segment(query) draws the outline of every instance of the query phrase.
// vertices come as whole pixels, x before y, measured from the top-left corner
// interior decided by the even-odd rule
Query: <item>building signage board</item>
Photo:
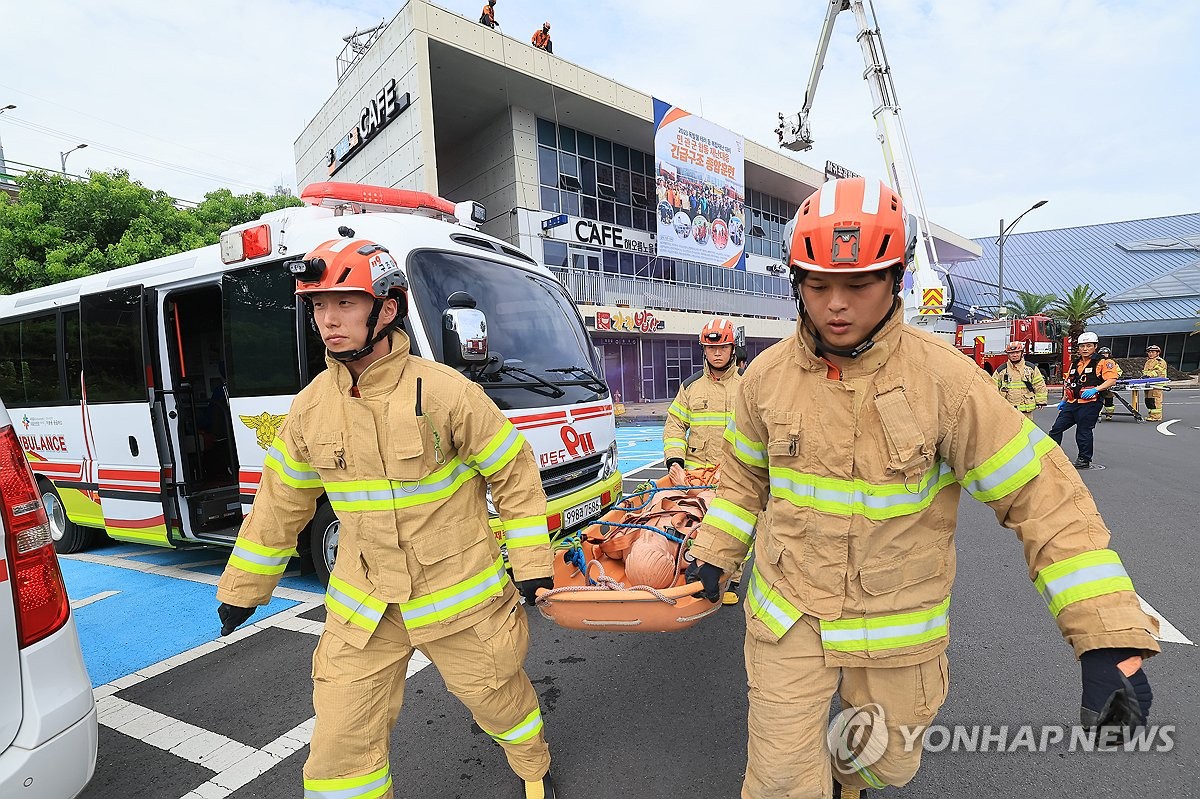
[[[861,176],[845,167],[827,159],[825,166],[824,172],[826,180],[841,179],[847,179]]]
[[[611,332],[646,333],[661,331],[665,326],[665,321],[656,318],[652,311],[623,308],[614,309],[598,309],[595,314],[594,321],[594,329],[598,331]]]
[[[354,157],[366,144],[411,105],[410,93],[397,94],[395,78],[389,80],[369,102],[361,109],[358,121],[348,132],[339,139],[329,151],[327,157],[328,174],[332,176]]]
[[[655,212],[657,220],[659,255],[744,270],[745,210],[744,138],[732,132],[654,97],[656,182]]]
[[[560,215],[550,220],[562,219],[566,222],[556,224],[547,231],[547,235],[551,238],[572,243],[627,251],[649,255],[656,255],[656,244],[654,234],[573,216]],[[542,222],[544,231],[546,223]]]

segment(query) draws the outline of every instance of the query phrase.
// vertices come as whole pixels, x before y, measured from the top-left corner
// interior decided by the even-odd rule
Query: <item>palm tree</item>
[[[1057,298],[1055,294],[1042,294],[1031,292],[1017,291],[1018,301],[1005,301],[1008,316],[1019,318],[1028,317],[1038,314],[1045,314]]]
[[[1068,325],[1068,335],[1073,343],[1078,337],[1085,329],[1087,321],[1104,313],[1108,307],[1104,299],[1104,292],[1094,292],[1088,283],[1072,288],[1065,296],[1056,298],[1049,309],[1049,316]]]

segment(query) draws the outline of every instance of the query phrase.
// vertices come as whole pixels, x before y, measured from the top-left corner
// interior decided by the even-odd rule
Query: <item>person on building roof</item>
[[[447,366],[410,354],[410,340],[400,327],[408,308],[408,285],[401,267],[384,246],[352,236],[325,242],[287,267],[327,349],[326,369],[298,394],[266,457],[261,486],[217,588],[222,635],[227,635],[268,602],[319,502],[327,500],[340,521],[339,549],[326,592],[327,619],[313,658],[315,725],[303,774],[305,796],[391,799],[390,733],[400,714],[408,662],[417,648],[435,665],[449,690],[468,708],[479,727],[502,747],[527,799],[553,798],[550,761],[537,694],[523,668],[530,639],[519,593],[531,604],[539,587],[552,588],[552,558],[546,518],[546,499],[530,444],[476,384]],[[498,513],[514,578],[510,578],[489,520],[489,503]]]
[[[494,7],[495,7],[497,0],[487,0],[482,9],[479,23],[484,25],[493,30],[497,28],[499,24],[495,17]]]
[[[549,53],[553,54],[553,46],[549,32],[551,27],[550,23],[546,21],[541,28],[537,29],[534,33],[531,40],[534,47],[541,49]]]
[[[1064,396],[1058,406],[1059,414],[1049,433],[1050,438],[1061,445],[1064,432],[1074,426],[1076,430],[1077,455],[1075,466],[1080,469],[1089,469],[1094,453],[1094,429],[1099,420],[1101,405],[1098,395],[1114,386],[1120,374],[1114,361],[1097,357],[1098,337],[1094,332],[1083,332],[1079,336],[1068,373],[1064,377]]]
[[[1034,365],[1026,363],[1024,359],[1025,347],[1021,341],[1013,341],[1008,344],[1005,351],[1008,356],[1008,363],[996,371],[993,377],[1000,392],[1009,403],[1032,420],[1034,410],[1046,406],[1048,400],[1045,380],[1040,370]]]
[[[923,747],[906,746],[902,729],[927,728],[946,698],[950,595],[955,569],[954,533],[962,488],[992,508],[998,520],[1022,539],[1030,576],[1082,666],[1082,720],[1086,726],[1139,724],[1148,716],[1152,697],[1141,660],[1159,651],[1155,622],[1142,609],[1088,490],[1063,453],[1034,423],[1011,409],[987,374],[948,343],[904,323],[900,291],[918,241],[916,224],[896,192],[876,179],[829,180],[801,204],[785,231],[784,264],[788,264],[799,312],[796,333],[755,357],[743,377],[730,424],[718,491],[692,547],[706,599],[719,601],[722,576],[736,569],[752,543],[756,554],[747,580],[745,662],[749,688],[748,753],[742,799],[829,796],[832,769],[842,797],[910,781],[919,768]],[[840,693],[846,725],[829,727],[829,711],[833,694]],[[886,735],[867,734],[850,716],[886,728]]]
[[[683,381],[668,411],[663,433],[665,463],[668,469],[675,463],[686,469],[700,469],[718,466],[722,463],[724,451],[723,437],[729,422],[741,381],[741,374],[734,365],[735,333],[732,320],[718,317],[707,323],[700,332],[699,339],[704,356],[703,368]],[[723,597],[724,604],[736,604],[738,600],[737,589],[740,572],[738,568]]]

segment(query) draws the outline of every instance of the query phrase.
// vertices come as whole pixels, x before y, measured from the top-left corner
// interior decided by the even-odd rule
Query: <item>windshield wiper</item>
[[[607,392],[607,385],[600,377],[590,370],[579,366],[552,368],[544,371],[555,373],[573,373],[581,375],[586,379],[581,384],[594,387],[599,392]]]
[[[506,362],[499,353],[493,353],[482,367],[468,370],[468,375],[477,382],[484,383],[494,388],[503,388],[514,387],[523,388],[553,399],[561,398],[566,393],[562,388],[527,370],[512,363]],[[508,383],[500,383],[500,374],[519,375],[529,378],[532,382],[519,381]]]

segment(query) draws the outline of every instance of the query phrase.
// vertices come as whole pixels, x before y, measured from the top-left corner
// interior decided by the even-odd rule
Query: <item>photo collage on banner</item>
[[[662,256],[745,270],[744,250],[746,230],[744,139],[735,133],[654,97],[656,181],[657,253]]]

